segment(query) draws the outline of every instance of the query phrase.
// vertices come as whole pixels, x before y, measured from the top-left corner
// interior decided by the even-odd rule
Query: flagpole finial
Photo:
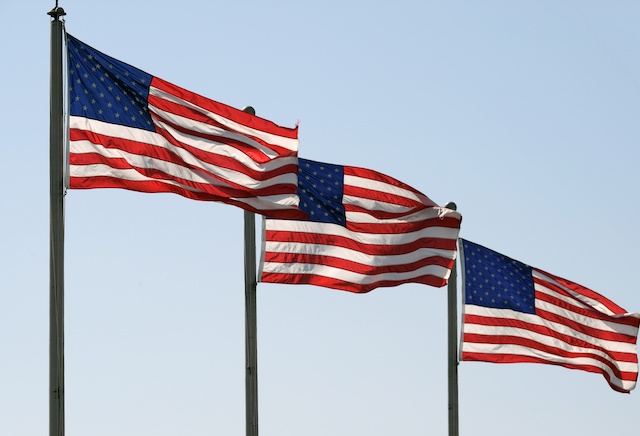
[[[256,115],[256,113],[255,109],[251,106],[246,106],[241,110],[252,115]]]
[[[60,17],[65,16],[66,14],[63,8],[58,6],[58,1],[56,0],[56,2],[55,7],[47,14],[50,15],[56,21],[60,19]]]
[[[452,202],[448,202],[445,206],[445,207],[454,211],[458,210],[457,209],[457,207],[456,203]]]

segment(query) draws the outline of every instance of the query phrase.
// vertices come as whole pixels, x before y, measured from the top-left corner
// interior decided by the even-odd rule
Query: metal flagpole
[[[52,17],[51,28],[50,115],[50,332],[49,409],[50,436],[64,436],[65,431],[64,396],[64,203],[63,199],[64,193],[63,166],[64,162],[63,81],[63,24],[61,20],[65,13],[56,0],[56,6],[47,14]]]
[[[258,397],[257,366],[257,338],[256,295],[257,284],[256,271],[256,248],[255,225],[255,214],[244,210],[244,237],[245,291],[245,338],[246,386],[246,436],[258,436]],[[255,116],[254,107],[247,106],[242,110]]]
[[[448,281],[448,436],[458,436],[459,432],[458,403],[458,353],[457,346],[458,342],[457,325],[457,273],[456,262],[455,260]],[[445,205],[445,207],[455,211],[457,207],[456,203],[450,202]]]

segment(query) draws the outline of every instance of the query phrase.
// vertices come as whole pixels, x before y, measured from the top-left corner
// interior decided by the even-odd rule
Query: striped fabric
[[[464,302],[462,360],[501,363],[532,362],[558,365],[569,368],[602,374],[614,390],[629,393],[636,385],[638,374],[637,338],[640,321],[640,313],[629,313],[606,298],[580,285],[529,266],[466,240],[461,240]]]
[[[253,212],[282,217],[297,216],[297,128],[280,127],[271,122],[183,89],[103,54],[67,34],[69,82],[69,139],[70,187],[74,189],[121,188],[143,192],[172,192],[192,199],[225,202]]]
[[[263,241],[260,277],[262,282],[297,284],[309,284],[358,293],[368,292],[378,287],[389,287],[411,282],[440,287],[446,284],[456,256],[456,240],[459,232],[461,217],[459,213],[438,206],[423,194],[409,186],[390,177],[372,170],[328,164],[299,159],[299,186],[300,208],[309,218],[297,220],[263,219]]]

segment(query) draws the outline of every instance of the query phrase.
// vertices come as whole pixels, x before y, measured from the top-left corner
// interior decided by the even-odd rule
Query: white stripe
[[[122,139],[164,147],[166,143],[166,139],[155,133],[147,130],[113,124],[78,116],[70,116],[69,123],[69,128],[95,132],[95,133]]]
[[[401,215],[416,209],[412,206],[404,206],[396,204],[384,202],[380,200],[374,200],[346,195],[344,195],[342,200],[343,204],[360,207],[367,210],[374,211],[381,211],[399,214]]]
[[[370,275],[362,274],[333,267],[323,265],[298,263],[294,264],[287,264],[271,262],[264,262],[263,269],[265,273],[288,274],[308,274],[316,276],[323,276],[344,281],[345,282],[365,285],[387,280],[396,281],[404,281],[413,279],[419,277],[429,275],[448,278],[450,271],[445,268],[434,265],[425,266],[414,271],[403,273],[386,273]]]
[[[552,354],[517,345],[500,345],[499,348],[499,353],[496,350],[498,346],[494,344],[483,344],[464,342],[462,352],[464,353],[507,354],[540,358],[547,361],[557,363],[568,363],[576,365],[585,365],[594,366],[603,370],[609,375],[612,384],[626,390],[630,390],[634,389],[636,385],[636,381],[624,381],[615,376],[610,368],[606,365],[599,361],[585,357],[567,358],[556,356]]]
[[[205,115],[211,119],[224,126],[233,132],[237,132],[242,135],[248,135],[258,138],[267,143],[272,144],[294,151],[298,151],[298,139],[289,138],[269,133],[246,126],[235,122],[220,115],[205,109],[191,102],[182,99],[167,92],[154,87],[150,87],[149,94],[165,100],[173,102],[183,106],[189,107]],[[242,142],[248,142],[246,137],[242,137]],[[263,147],[256,145],[256,148]]]
[[[255,196],[244,198],[231,198],[248,205],[250,205],[256,209],[262,211],[266,214],[267,211],[289,210],[297,207],[299,198],[295,195],[282,194],[282,195]]]

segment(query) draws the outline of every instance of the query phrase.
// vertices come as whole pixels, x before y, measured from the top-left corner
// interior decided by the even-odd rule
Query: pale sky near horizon
[[[633,1],[354,1],[139,2],[62,0],[67,31],[102,52],[190,90],[236,107],[254,105],[259,115],[284,126],[300,125],[300,157],[374,169],[414,186],[439,204],[455,201],[463,217],[460,236],[595,290],[631,312],[640,312],[640,290],[636,281],[640,174],[640,3]],[[170,194],[144,194],[120,190],[71,190],[66,195],[65,295],[66,435],[71,436],[245,435],[243,211],[232,206],[194,201]],[[447,435],[446,289],[410,284],[359,295],[311,286],[258,284],[258,354],[260,434],[266,436]],[[8,197],[0,216],[1,371],[0,434],[18,436],[48,435],[49,281],[49,11],[56,1],[3,3],[6,22],[1,28],[3,67],[0,73],[5,157],[0,175]],[[639,431],[640,392],[614,393],[602,376],[548,365],[461,362],[459,368],[460,435],[601,435]]]

